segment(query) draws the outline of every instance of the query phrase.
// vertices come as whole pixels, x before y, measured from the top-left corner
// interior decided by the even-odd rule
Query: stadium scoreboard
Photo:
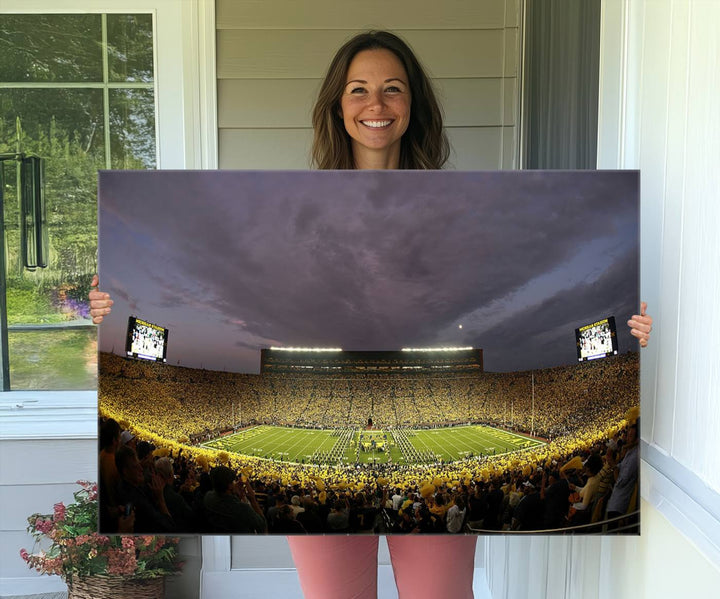
[[[168,329],[158,325],[141,319],[131,315],[128,320],[126,343],[126,356],[134,358],[162,362],[167,362],[166,356],[167,352]]]
[[[576,343],[577,349],[577,357],[579,362],[596,359],[618,354],[618,349],[617,334],[614,315],[610,317],[582,326],[575,330]]]

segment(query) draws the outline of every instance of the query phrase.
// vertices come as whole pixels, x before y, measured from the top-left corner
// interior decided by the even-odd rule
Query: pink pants
[[[473,599],[472,587],[476,536],[426,535],[394,535],[387,537],[399,599],[419,599],[439,597],[458,599]],[[288,540],[299,576],[305,599],[375,599],[377,595],[377,566],[378,536],[291,536]]]

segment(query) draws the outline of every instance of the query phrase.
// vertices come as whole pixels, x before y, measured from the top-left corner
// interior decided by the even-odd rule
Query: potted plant
[[[28,532],[36,539],[32,554],[21,548],[21,558],[41,574],[58,575],[68,584],[68,599],[163,599],[165,577],[181,570],[182,565],[178,559],[178,547],[179,539],[159,536],[105,536],[97,533],[98,499],[97,484],[78,480],[81,489],[74,493],[75,502],[67,505],[55,503],[53,515],[32,514],[28,519]]]

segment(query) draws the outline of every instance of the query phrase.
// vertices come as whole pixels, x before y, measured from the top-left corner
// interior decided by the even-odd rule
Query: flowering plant
[[[97,533],[98,495],[96,483],[77,481],[82,488],[74,493],[75,502],[66,506],[62,503],[55,504],[53,515],[34,514],[29,517],[27,530],[35,539],[34,553],[30,553],[25,549],[20,550],[20,557],[41,574],[58,575],[71,583],[74,577],[84,578],[91,576],[120,576],[138,579],[153,578],[179,572],[182,566],[178,559],[178,539],[159,536],[106,536]],[[49,548],[40,548],[41,543],[47,545],[47,539],[51,542]]]

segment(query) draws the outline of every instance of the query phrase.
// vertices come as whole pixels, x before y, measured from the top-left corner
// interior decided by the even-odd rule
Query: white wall
[[[73,501],[73,493],[79,489],[78,480],[96,481],[98,465],[97,422],[97,395],[94,391],[49,393],[45,392],[19,391],[0,393],[0,517],[0,597],[65,592],[66,586],[58,576],[41,576],[29,569],[19,554],[20,548],[33,550],[33,538],[26,532],[27,517],[33,513],[52,514],[54,503]],[[188,537],[181,542],[182,559],[186,564],[183,577],[168,581],[168,596],[178,599],[195,599],[199,590],[200,540],[196,537]]]
[[[26,531],[27,517],[34,513],[52,514],[54,503],[73,501],[72,493],[78,490],[77,480],[95,481],[97,477],[97,401],[95,392],[58,392],[50,399],[47,394],[28,392],[0,393],[0,524],[0,595],[22,594],[26,592],[55,591],[65,590],[65,584],[57,577],[40,577],[28,568],[19,555],[20,547],[32,551],[33,539]]]
[[[720,2],[708,0],[604,0],[602,17],[598,168],[639,168],[641,172],[641,292],[656,322],[650,346],[641,353],[642,455],[641,487],[642,505],[642,538],[568,539],[533,540],[533,551],[515,539],[492,539],[487,542],[488,576],[493,598],[568,597],[594,598],[717,596],[720,585],[720,451],[716,450],[720,431],[720,319],[715,303],[720,294],[720,243],[717,228],[720,221],[720,178],[717,162],[720,155]],[[526,576],[539,584],[529,587],[521,582]]]
[[[367,0],[363,2],[327,0],[305,3],[289,0],[261,3],[251,0],[217,0],[217,47],[219,162],[220,168],[265,169],[308,169],[312,132],[310,114],[322,79],[335,51],[356,33],[370,29],[390,29],[400,34],[414,49],[437,86],[444,109],[446,130],[452,147],[449,167],[463,170],[517,168],[520,58],[520,0],[485,0],[481,2],[417,0]]]

